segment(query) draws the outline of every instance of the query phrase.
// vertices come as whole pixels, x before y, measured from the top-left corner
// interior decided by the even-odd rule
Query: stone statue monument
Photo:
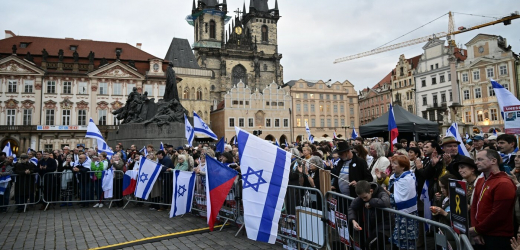
[[[74,51],[73,55],[73,59],[75,63],[79,62],[79,55],[77,51]]]
[[[63,49],[60,49],[58,53],[59,62],[63,62],[64,54],[64,53]]]
[[[93,51],[90,51],[89,56],[88,54],[89,64],[94,64],[94,61],[95,55]]]
[[[15,45],[12,46],[12,51],[13,53],[11,54],[16,54],[17,50],[17,46]]]
[[[177,88],[177,84],[175,72],[173,69],[173,64],[171,61],[167,70],[167,78],[165,92],[163,98],[164,101],[178,100],[179,102],[179,97]]]
[[[48,53],[45,48],[44,50],[43,48],[42,53],[42,60],[46,62],[48,57]]]

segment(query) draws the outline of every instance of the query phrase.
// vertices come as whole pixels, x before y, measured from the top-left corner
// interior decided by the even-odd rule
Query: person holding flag
[[[390,105],[388,123],[388,130],[390,133],[390,152],[394,151],[393,150],[394,144],[398,143],[398,142],[397,138],[399,134],[397,126],[395,119],[393,108],[391,103]]]
[[[313,137],[309,128],[307,120],[306,122],[305,120],[306,132],[308,136],[308,141],[311,141],[309,142],[314,143],[314,135]]]

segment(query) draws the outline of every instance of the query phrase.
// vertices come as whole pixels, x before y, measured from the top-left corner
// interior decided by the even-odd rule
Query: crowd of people
[[[520,195],[520,157],[515,158],[518,150],[517,137],[504,134],[499,136],[475,136],[459,142],[453,137],[445,137],[440,140],[410,141],[402,140],[394,145],[376,140],[369,141],[359,137],[354,140],[312,143],[304,142],[280,146],[292,154],[292,159],[288,185],[320,188],[320,169],[331,170],[331,187],[333,191],[356,198],[348,209],[348,217],[355,231],[368,230],[360,222],[373,223],[367,228],[374,228],[377,220],[360,218],[358,211],[365,209],[390,208],[416,216],[425,216],[423,189],[427,191],[433,205],[429,208],[434,220],[451,226],[450,218],[449,179],[466,180],[470,226],[468,235],[473,241],[476,249],[497,249],[510,247],[510,239],[520,228],[520,203],[516,202],[517,190]],[[33,151],[21,155],[16,163],[3,152],[0,156],[0,175],[10,175],[14,176],[0,200],[0,212],[5,212],[10,201],[10,190],[14,188],[14,198],[18,213],[24,211],[24,204],[34,204],[37,200],[42,203],[40,210],[44,210],[48,202],[64,207],[74,206],[102,208],[107,200],[103,196],[101,171],[111,168],[117,170],[114,175],[114,206],[123,206],[122,193],[124,171],[139,169],[139,157],[145,157],[163,165],[162,175],[174,170],[193,171],[203,178],[205,174],[205,155],[218,159],[227,166],[240,172],[239,151],[237,145],[226,144],[224,152],[215,152],[215,146],[205,143],[194,147],[176,147],[167,144],[162,151],[151,145],[146,145],[146,150],[138,150],[135,144],[127,148],[120,144],[115,145],[113,155],[109,160],[106,153],[98,153],[96,149],[79,146],[70,150],[69,146],[49,152]],[[424,244],[424,225],[406,217],[396,216],[392,236],[387,240],[400,249],[413,249]],[[166,204],[171,196],[171,190],[153,187],[150,197],[151,202]],[[163,211],[168,207],[151,203],[149,210]],[[469,156],[461,155],[459,145],[467,148]],[[378,233],[373,231],[368,233],[369,240],[378,237]],[[322,209],[322,200],[314,203],[317,209]],[[42,198],[37,196],[41,190]]]

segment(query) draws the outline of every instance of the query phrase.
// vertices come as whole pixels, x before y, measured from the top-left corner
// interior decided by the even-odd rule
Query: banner
[[[504,107],[505,133],[510,134],[519,134],[520,132],[520,105],[516,105],[518,106],[510,106]]]
[[[466,234],[468,231],[468,205],[466,193],[467,187],[466,182],[457,180],[450,179],[449,189],[450,205],[451,217],[452,227],[456,233],[461,234]]]

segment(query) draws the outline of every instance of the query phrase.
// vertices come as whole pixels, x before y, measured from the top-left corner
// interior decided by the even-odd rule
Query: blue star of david
[[[178,197],[183,196],[186,191],[185,185],[182,185],[178,187],[178,192],[177,190],[178,196]]]
[[[148,174],[142,173],[140,177],[140,181],[144,183],[148,180]]]
[[[202,125],[205,129],[209,129],[210,128],[206,125],[208,124],[202,123]]]
[[[268,183],[262,178],[263,170],[255,171],[252,168],[248,167],[246,174],[243,175],[242,178],[244,182],[243,187],[243,189],[249,188],[249,187],[253,189],[257,192],[258,192],[259,186],[262,184]],[[250,179],[248,178],[252,175],[257,177],[256,183],[251,183]]]
[[[186,129],[189,134],[191,131],[191,127],[187,127]]]

